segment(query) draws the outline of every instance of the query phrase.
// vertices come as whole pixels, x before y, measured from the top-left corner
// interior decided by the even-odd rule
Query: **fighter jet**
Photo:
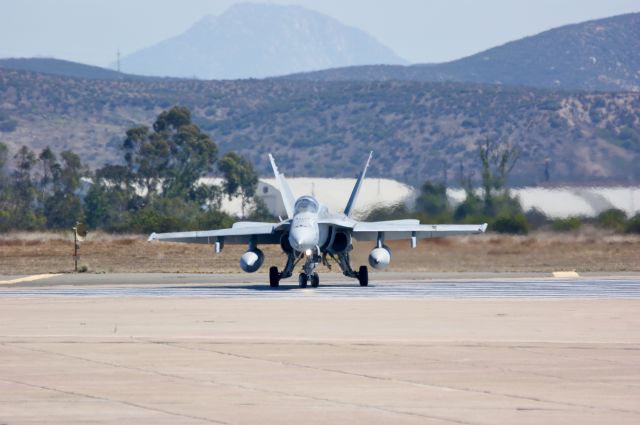
[[[344,211],[340,213],[332,213],[312,196],[307,195],[295,198],[283,174],[279,171],[273,156],[268,154],[288,218],[276,223],[250,222],[237,222],[229,229],[167,233],[152,233],[148,241],[162,241],[211,244],[219,254],[226,244],[247,244],[247,251],[240,257],[240,267],[244,272],[253,273],[260,269],[264,261],[264,255],[258,245],[279,244],[288,261],[281,272],[276,265],[269,268],[269,283],[272,288],[277,288],[281,280],[291,277],[298,265],[303,264],[297,279],[299,286],[304,289],[309,284],[316,289],[320,285],[320,279],[316,269],[319,263],[331,267],[330,259],[338,265],[344,275],[358,280],[360,286],[368,286],[369,280],[368,267],[362,264],[357,271],[352,268],[350,258],[354,240],[376,242],[368,257],[369,266],[381,271],[391,263],[392,251],[384,242],[392,240],[409,240],[412,248],[416,247],[418,238],[438,238],[446,236],[484,233],[488,225],[424,224],[412,219],[371,222],[358,221],[351,217],[372,156],[371,152],[363,170],[358,177]]]

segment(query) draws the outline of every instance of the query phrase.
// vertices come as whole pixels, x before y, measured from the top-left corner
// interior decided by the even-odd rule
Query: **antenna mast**
[[[120,62],[121,54],[119,49],[118,47],[117,54],[117,72],[120,73],[121,73],[121,67]]]

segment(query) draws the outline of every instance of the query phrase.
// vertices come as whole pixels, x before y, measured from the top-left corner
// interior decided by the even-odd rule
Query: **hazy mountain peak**
[[[184,33],[132,54],[122,59],[122,69],[129,73],[165,76],[188,77],[194,76],[213,79],[257,78],[337,67],[370,64],[400,64],[405,62],[392,51],[361,30],[347,26],[328,16],[301,7],[266,4],[242,3],[233,6],[219,16],[205,16]]]
[[[402,80],[431,81],[452,81],[574,89],[629,91],[640,91],[640,12],[563,26],[507,43],[461,59],[441,64],[419,64],[408,66],[369,66],[340,68],[285,77],[291,79],[324,80]]]

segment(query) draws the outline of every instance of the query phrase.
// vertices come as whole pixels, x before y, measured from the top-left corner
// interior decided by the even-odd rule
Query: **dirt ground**
[[[560,270],[575,270],[579,272],[623,272],[640,271],[640,236],[616,235],[588,230],[579,234],[536,233],[526,236],[507,236],[491,234],[443,239],[420,240],[416,250],[410,249],[409,241],[390,243],[393,255],[389,271],[442,272],[550,272]],[[91,234],[81,245],[81,256],[79,264],[91,272],[150,272],[241,273],[238,263],[245,246],[226,246],[221,254],[215,255],[211,246],[167,243],[148,243],[143,235],[111,235],[99,232]],[[71,234],[41,233],[7,233],[0,237],[0,274],[60,273],[73,271],[73,243]],[[278,246],[260,246],[266,256],[262,272],[271,264],[281,267],[285,260]],[[373,243],[357,243],[353,255],[353,265],[365,264]]]

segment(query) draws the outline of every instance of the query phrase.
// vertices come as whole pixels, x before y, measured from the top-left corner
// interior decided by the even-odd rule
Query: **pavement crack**
[[[171,415],[200,420],[218,424],[231,425],[229,422],[203,417],[189,415],[157,408],[150,407],[140,404],[124,400],[112,399],[107,397],[94,395],[59,389],[51,387],[43,386],[16,381],[15,383],[32,386],[68,394],[82,396],[89,398],[97,399],[115,402],[149,410],[153,410]],[[3,346],[10,346],[14,348],[71,359],[78,360],[101,365],[119,368],[153,374],[164,377],[171,378],[184,378],[174,375],[146,369],[122,365],[116,363],[101,361],[73,355],[52,351],[19,346],[12,344],[0,343]],[[0,378],[8,382],[11,381],[4,378]]]
[[[197,420],[209,423],[228,425],[230,423],[209,418],[175,412],[159,408],[147,406],[129,401],[116,399],[104,396],[100,396],[76,391],[66,390],[50,386],[4,378],[0,378],[0,381],[17,385],[49,391],[77,397],[109,402],[116,403],[149,411],[183,418]]]
[[[26,347],[16,347],[12,344],[15,348],[84,361],[91,363],[152,374],[164,377],[200,383],[211,383],[217,385],[230,387],[247,391],[267,393],[277,395],[323,402],[339,405],[375,410],[393,414],[423,418],[464,425],[477,425],[476,423],[433,415],[429,415],[360,403],[356,403],[333,399],[270,389],[243,384],[232,383],[217,381],[210,379],[200,379],[162,372],[151,369],[122,365],[117,363],[101,361],[73,355],[47,350],[38,349]],[[137,407],[145,408],[145,406],[130,402],[119,400],[112,400],[104,397],[91,395],[87,394],[77,393],[78,396],[85,396],[89,398],[102,399],[131,405]],[[158,342],[142,341],[148,343],[176,348],[189,349],[188,347],[183,347],[177,346],[164,342]],[[32,386],[75,395],[76,393],[43,386],[34,385]],[[193,417],[193,419],[199,419],[221,424],[230,425],[229,423],[213,419],[197,417]],[[158,411],[179,416],[182,414],[158,409]],[[9,345],[2,342],[0,345]],[[191,416],[183,415],[182,416],[191,418]],[[155,408],[147,408],[151,411]]]
[[[267,359],[217,350],[189,347],[174,343],[148,341],[150,342],[183,349],[209,352],[221,355],[254,361],[258,361],[281,365],[287,367],[293,367],[359,377],[372,380],[383,381],[406,384],[416,386],[444,391],[456,391],[504,397],[515,399],[551,404],[561,406],[595,410],[612,411],[636,415],[640,414],[639,411],[586,404],[552,400],[536,397],[495,391],[464,387],[459,387],[447,385],[433,384],[417,381],[347,371],[339,369],[329,368],[325,368],[298,363]]]

